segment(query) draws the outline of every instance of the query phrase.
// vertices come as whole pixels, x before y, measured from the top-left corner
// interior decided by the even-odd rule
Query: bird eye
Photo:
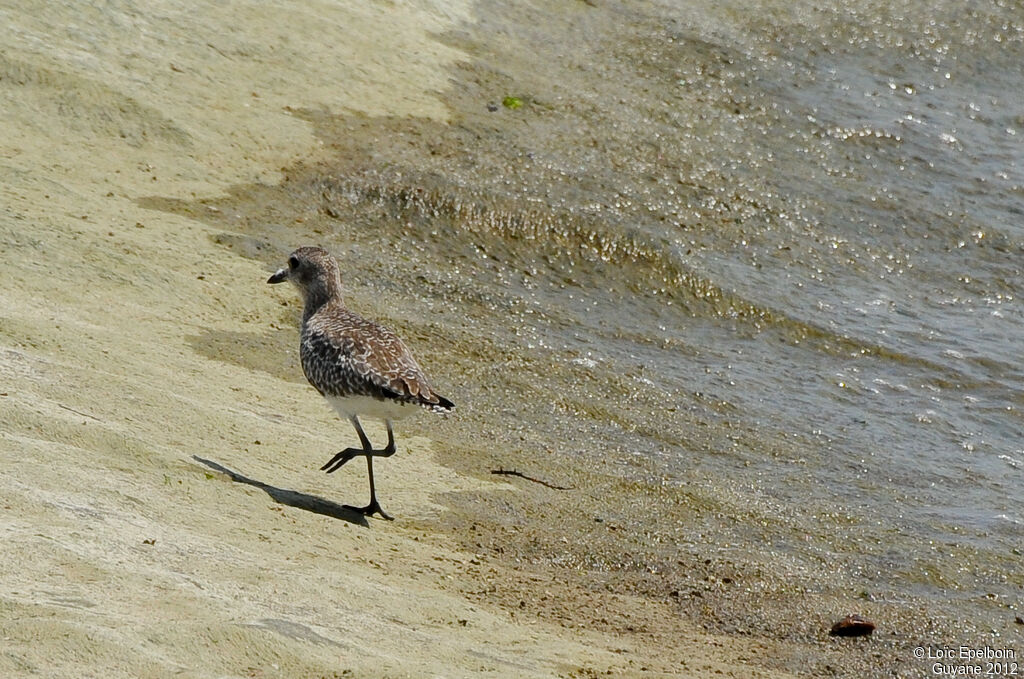
[[[299,262],[296,256],[290,256],[288,262],[289,268],[294,270],[299,266]]]

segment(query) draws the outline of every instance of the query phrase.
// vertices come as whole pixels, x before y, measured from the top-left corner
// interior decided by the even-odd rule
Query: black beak
[[[283,268],[282,268],[268,278],[267,283],[272,284],[277,284],[282,282],[288,279],[288,270]]]

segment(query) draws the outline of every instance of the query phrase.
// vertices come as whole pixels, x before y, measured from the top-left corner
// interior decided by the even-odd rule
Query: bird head
[[[326,250],[312,245],[296,249],[289,257],[286,266],[280,269],[267,279],[267,283],[274,284],[288,281],[297,287],[305,302],[325,301],[333,296],[340,295],[341,287],[340,270],[336,261]]]

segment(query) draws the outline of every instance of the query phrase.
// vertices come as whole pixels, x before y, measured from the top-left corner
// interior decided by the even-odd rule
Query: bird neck
[[[304,297],[303,322],[307,321],[311,317],[325,305],[332,302],[340,306],[344,306],[340,288],[340,282],[325,280],[315,282],[311,287],[306,288]]]

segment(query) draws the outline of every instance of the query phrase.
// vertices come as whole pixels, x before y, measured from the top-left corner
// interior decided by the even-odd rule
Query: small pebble
[[[870,635],[876,627],[874,623],[865,619],[858,615],[852,614],[834,624],[829,633],[832,636],[861,636]]]

